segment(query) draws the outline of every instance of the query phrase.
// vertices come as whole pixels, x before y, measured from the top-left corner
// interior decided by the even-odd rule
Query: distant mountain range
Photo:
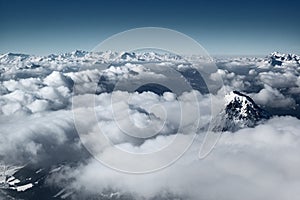
[[[299,64],[300,62],[300,56],[299,56],[295,54],[282,54],[277,52],[273,52],[273,53],[266,57],[269,61],[269,63],[273,66],[277,65],[280,66],[283,64],[281,63],[287,62],[291,63],[295,63]]]
[[[182,57],[177,55],[148,52],[140,52],[136,53],[126,52],[91,52],[76,50],[76,51],[57,55],[39,56],[12,53],[0,54],[0,93],[5,101],[1,104],[2,114],[9,116],[15,113],[25,113],[30,114],[48,110],[53,111],[67,108],[69,106],[73,85],[77,80],[77,85],[86,87],[83,91],[87,93],[86,88],[90,88],[89,83],[99,83],[99,93],[108,93],[112,91],[114,81],[131,75],[130,81],[124,78],[127,82],[143,80],[146,76],[158,78],[156,80],[170,79],[170,73],[165,73],[165,77],[148,70],[147,64],[155,63],[160,69],[169,64],[187,80],[193,89],[200,91],[204,95],[209,92],[200,74],[195,69],[187,67],[190,60],[203,61],[201,56]],[[251,94],[260,92],[265,84],[273,85],[272,83],[257,81],[260,77],[263,80],[273,80],[275,76],[281,77],[287,72],[300,73],[300,56],[293,54],[282,54],[275,52],[263,58],[243,58],[216,60],[222,65],[217,73],[224,77],[225,84],[244,88],[233,91],[226,95],[223,110],[212,120],[214,132],[235,132],[240,129],[249,127],[250,128],[257,126],[276,114],[266,111],[253,100]],[[9,199],[68,199],[74,191],[57,187],[48,186],[46,180],[52,175],[61,171],[64,165],[77,165],[76,161],[72,160],[65,163],[52,163],[43,167],[32,164],[21,166],[11,166],[1,165],[0,159],[0,196],[3,191]],[[278,88],[275,92],[264,89],[264,95],[269,93],[283,102],[283,95],[279,92],[295,95],[295,99],[299,98],[297,87],[292,90],[287,86]],[[146,84],[136,90],[138,92],[152,92],[162,96],[165,91],[172,92],[160,85]],[[131,196],[127,196],[114,191],[106,191],[91,199],[132,199]],[[5,111],[6,101],[12,105],[20,105],[14,102],[10,103],[11,98],[15,102],[21,101],[20,107],[8,107]],[[290,108],[297,115],[298,110]],[[295,76],[297,85],[300,79]],[[233,72],[229,70],[239,68]],[[262,76],[255,76],[260,72]],[[80,67],[84,68],[82,74]],[[50,92],[54,97],[48,96]],[[273,71],[275,75],[268,73]],[[233,83],[229,82],[237,78]],[[16,96],[8,96],[12,93]],[[287,82],[282,82],[280,86]],[[26,110],[22,110],[23,106]]]
[[[113,63],[132,62],[150,62],[169,61],[173,61],[186,62],[181,56],[170,54],[161,54],[153,52],[138,53],[120,52],[114,52],[110,51],[102,52],[90,52],[79,50],[68,53],[59,54],[57,55],[53,54],[46,56],[39,56],[23,54],[15,53],[8,53],[0,55],[0,64],[10,65],[16,65],[20,64],[29,66],[33,64],[38,65],[43,65],[48,66],[52,64],[61,64],[66,65],[79,64],[83,65],[94,64]]]
[[[59,62],[66,61],[70,61],[71,63],[78,62],[86,62],[91,61],[103,63],[110,62],[117,62],[128,61],[132,62],[159,61],[184,61],[185,58],[197,58],[197,55],[187,56],[181,56],[173,54],[168,53],[146,52],[115,52],[111,51],[101,52],[91,52],[80,50],[76,50],[68,53],[58,54],[51,54],[47,56],[30,55],[26,54],[18,53],[8,53],[0,55],[0,63],[3,64],[15,64],[19,62],[33,63],[37,63],[46,61],[51,63],[53,61]],[[274,66],[276,65],[280,65],[285,62],[295,63],[299,64],[300,60],[300,56],[293,54],[285,54],[277,52],[273,52],[262,60],[268,62]],[[262,58],[257,58],[255,59],[259,60]]]

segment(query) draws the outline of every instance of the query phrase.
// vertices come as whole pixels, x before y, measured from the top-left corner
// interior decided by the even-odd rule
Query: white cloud
[[[151,71],[146,65],[129,63],[112,65],[108,68],[104,65],[100,67],[93,65],[98,61],[102,64],[114,60],[117,55],[101,55],[101,59],[94,53],[79,58],[72,54],[70,58],[66,55],[39,58],[39,57],[28,58],[24,61],[17,59],[6,63],[0,78],[0,156],[5,162],[16,163],[37,162],[46,157],[53,159],[70,152],[67,156],[78,154],[83,150],[79,144],[71,110],[72,91],[74,96],[80,127],[85,131],[81,139],[87,144],[95,147],[97,153],[113,161],[126,165],[149,165],[153,163],[125,162],[126,159],[116,160],[115,154],[107,143],[99,139],[99,127],[117,147],[129,152],[140,153],[149,153],[157,151],[174,142],[174,138],[178,137],[182,142],[190,140],[195,132],[194,126],[199,119],[199,127],[205,127],[211,118],[211,106],[219,112],[224,102],[221,90],[215,95],[205,95],[195,91],[185,92],[179,95],[167,92],[160,96],[151,92],[142,93],[122,91],[94,95],[97,83],[101,79],[98,90],[103,93],[120,80],[126,82],[152,79],[162,81],[171,79],[168,73],[164,75]],[[103,166],[94,159],[82,162],[87,158],[78,156],[79,167],[65,167],[64,171],[54,174],[50,182],[70,189],[74,189],[83,195],[95,194],[107,189],[134,194],[138,199],[155,197],[168,192],[186,199],[259,199],[286,199],[295,200],[299,197],[300,177],[299,169],[300,165],[300,128],[298,119],[290,117],[276,117],[254,128],[241,129],[234,134],[225,133],[212,153],[203,160],[198,160],[197,156],[204,134],[198,129],[199,137],[181,159],[173,165],[155,173],[136,175],[120,173]],[[225,84],[222,89],[229,91],[234,89],[241,90],[251,95],[258,104],[274,108],[283,108],[289,113],[299,102],[291,97],[300,93],[299,65],[287,62],[282,66],[271,66],[266,59],[237,59],[225,59],[219,62],[221,66],[217,72],[210,74],[210,80],[218,82],[221,75]],[[190,65],[168,59],[168,63],[158,64],[159,68],[166,67],[177,67],[183,69]],[[154,164],[164,161],[163,153],[154,159]],[[138,136],[141,138],[134,138],[125,134],[124,131]],[[147,139],[147,137],[158,130],[160,134]],[[41,64],[33,68],[32,63]],[[96,120],[91,116],[97,116]]]
[[[270,120],[266,123],[253,128],[242,129],[234,134],[225,133],[215,148],[209,156],[202,160],[198,160],[197,157],[201,141],[197,140],[192,147],[178,162],[163,170],[154,173],[139,175],[133,175],[121,173],[103,166],[93,158],[88,164],[75,168],[66,168],[63,174],[56,174],[51,181],[61,181],[61,179],[74,179],[73,183],[68,182],[67,188],[71,188],[86,194],[96,194],[107,189],[134,194],[138,199],[142,197],[147,198],[152,198],[166,191],[185,198],[186,199],[250,199],[274,199],[272,200],[287,199],[296,200],[300,194],[298,188],[300,185],[300,159],[298,153],[300,150],[300,125],[299,120],[291,117],[277,117]],[[151,148],[172,136],[165,136],[165,138],[159,137],[149,142]],[[139,150],[134,147],[127,144],[126,148],[132,149],[137,152]],[[138,148],[149,148],[147,142]]]
[[[279,107],[283,108],[287,107],[291,108],[295,107],[296,103],[295,100],[290,97],[286,97],[278,91],[278,90],[267,85],[265,85],[264,88],[257,93],[252,95],[253,100],[259,104],[264,105],[270,107],[275,107],[273,108]]]
[[[261,82],[270,85],[271,87],[278,88],[287,88],[292,87],[296,85],[297,77],[292,71],[282,72],[284,73],[268,71],[270,72],[263,72],[259,74],[259,78]]]
[[[1,125],[0,130],[1,135],[0,140],[0,156],[6,161],[10,163],[19,163],[31,161],[37,161],[43,158],[47,153],[51,153],[51,146],[67,145],[68,139],[67,139],[70,135],[74,138],[75,136],[72,116],[70,111],[58,111],[46,114],[36,114],[28,116],[17,116],[11,117],[1,116],[0,121]],[[51,157],[56,155],[47,155]]]

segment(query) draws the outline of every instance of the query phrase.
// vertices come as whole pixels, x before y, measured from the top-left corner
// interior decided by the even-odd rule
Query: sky
[[[41,55],[47,55],[53,53],[61,53],[73,51],[76,49],[91,50],[98,44],[109,37],[120,32],[139,27],[162,27],[176,30],[190,36],[198,42],[212,55],[265,55],[275,51],[300,54],[300,28],[299,24],[300,14],[299,9],[300,1],[254,1],[221,0],[199,1],[188,0],[182,1],[143,1],[139,0],[107,1],[85,0],[74,1],[68,0],[45,0],[41,1],[29,0],[0,0],[0,53],[14,52]]]

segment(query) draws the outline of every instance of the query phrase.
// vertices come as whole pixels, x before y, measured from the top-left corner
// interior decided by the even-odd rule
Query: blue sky
[[[278,51],[286,53],[300,53],[300,28],[299,24],[300,14],[299,9],[300,1],[246,1],[228,0],[194,1],[190,0],[180,1],[144,1],[140,0],[106,1],[84,0],[77,1],[65,0],[42,0],[38,1],[28,0],[0,0],[0,53],[17,52],[42,55],[67,52],[77,49],[90,50],[102,41],[112,35],[132,28],[152,26],[170,28],[181,32],[195,39],[212,55],[264,55],[274,51]]]

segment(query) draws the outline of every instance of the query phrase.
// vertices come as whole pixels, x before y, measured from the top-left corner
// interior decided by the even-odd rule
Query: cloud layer
[[[218,144],[210,155],[206,158],[202,160],[198,160],[197,155],[201,143],[201,139],[195,141],[192,147],[179,161],[167,168],[155,173],[140,175],[133,175],[121,173],[103,166],[98,162],[93,159],[86,164],[75,169],[71,167],[67,167],[61,172],[52,177],[51,182],[57,184],[64,182],[69,183],[63,186],[70,190],[81,191],[88,196],[92,194],[96,194],[100,191],[111,190],[125,193],[129,192],[138,199],[143,198],[150,199],[168,192],[185,199],[266,199],[297,199],[299,195],[298,187],[300,183],[300,172],[299,174],[300,161],[298,153],[300,149],[300,145],[299,120],[291,117],[275,117],[265,124],[252,128],[243,129],[233,134],[224,134]],[[149,148],[146,146],[154,146],[161,143],[162,138],[158,137],[140,146],[140,149]],[[172,140],[171,136],[167,136],[162,140]],[[127,148],[135,148],[127,146]],[[182,138],[190,136],[187,135]]]
[[[77,52],[43,57],[12,54],[0,55],[0,153],[1,163],[13,165],[22,165],[29,164],[54,166],[64,163],[62,168],[45,179],[47,184],[64,190],[60,193],[75,199],[109,195],[120,198],[128,195],[132,198],[141,199],[231,199],[288,199],[295,200],[299,197],[300,175],[299,171],[300,163],[300,141],[299,104],[300,100],[299,57],[295,55],[287,55],[273,54],[265,58],[224,58],[215,60],[219,70],[207,74],[212,84],[222,77],[224,85],[214,95],[192,90],[193,81],[198,80],[193,71],[186,71],[191,66],[206,63],[199,58],[195,59],[153,54],[120,54],[112,52],[100,53]],[[214,113],[211,108],[220,111],[224,106],[224,91],[240,90],[252,97],[256,103],[268,110],[274,117],[254,128],[245,128],[234,133],[225,132],[211,154],[202,160],[198,159],[199,150],[205,136],[208,124]],[[102,158],[125,167],[161,164],[171,154],[175,153],[191,141],[195,141],[179,160],[167,167],[154,173],[134,175],[113,170],[102,164],[94,158]],[[160,151],[171,144],[176,144],[169,154],[158,154],[149,162],[134,160],[130,163],[114,154],[111,144],[124,151],[136,154],[149,154]],[[141,84],[151,81],[167,85],[174,81],[175,89],[161,94],[150,91],[138,92],[134,90]],[[183,72],[190,75],[187,80]],[[113,92],[115,84],[119,87]],[[105,133],[102,138],[99,133]],[[88,155],[87,150],[93,153]]]

